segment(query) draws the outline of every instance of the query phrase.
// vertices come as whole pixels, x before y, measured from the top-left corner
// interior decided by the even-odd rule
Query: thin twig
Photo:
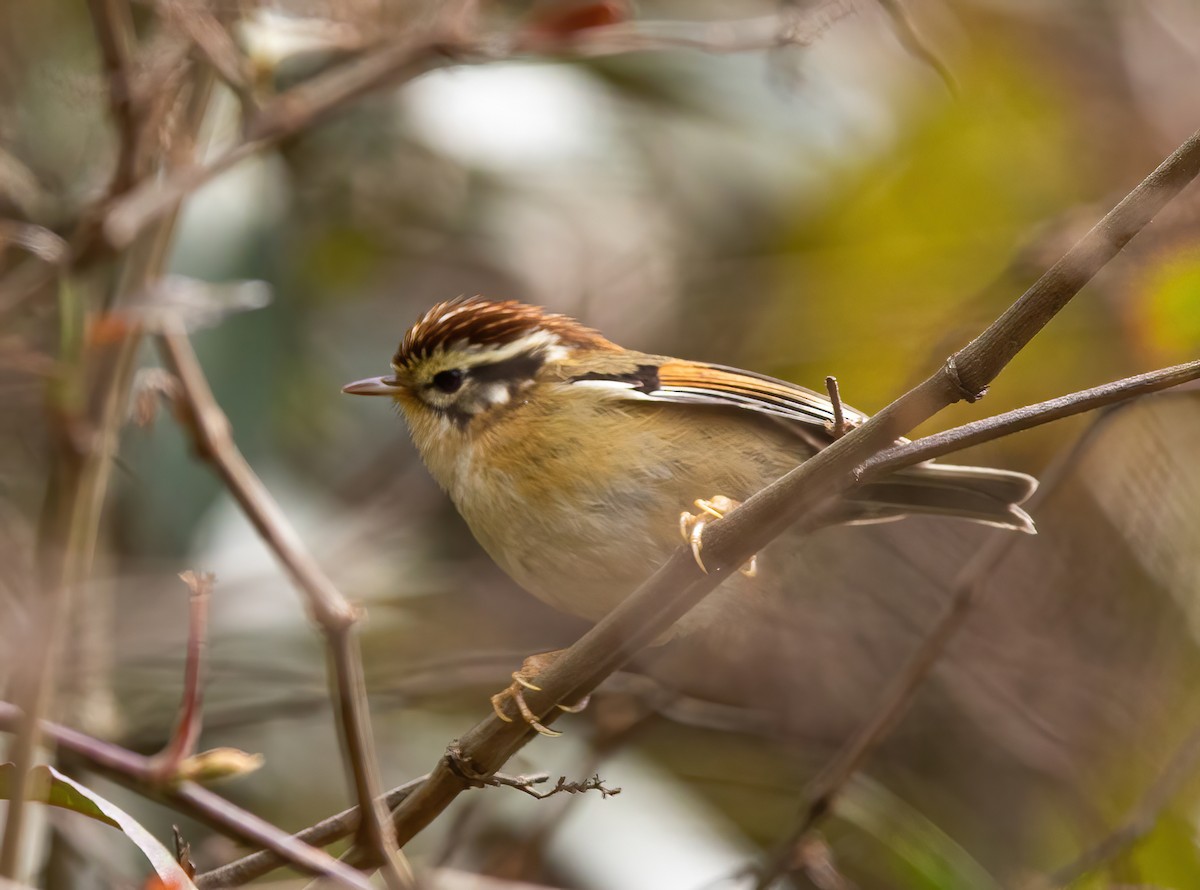
[[[8,754],[16,769],[0,847],[0,878],[17,878],[22,868],[22,840],[29,782],[40,742],[40,720],[49,710],[56,691],[58,665],[73,608],[74,591],[90,573],[101,507],[106,493],[110,454],[115,450],[115,413],[120,404],[120,393],[114,387],[105,394],[94,416],[83,419],[83,427],[95,422],[97,429],[83,449],[69,431],[60,429],[58,459],[55,464],[58,487],[50,485],[45,499],[39,541],[39,582],[42,588],[37,607],[32,653],[16,686],[26,714],[24,723],[18,727]],[[121,135],[118,162],[110,193],[127,188],[135,174],[136,120],[129,93],[129,56],[134,38],[131,19],[122,0],[90,0],[90,9],[109,85],[110,109]],[[5,301],[10,308],[41,285],[24,279],[15,296]],[[44,270],[48,280],[60,270],[51,265]],[[71,425],[78,418],[57,418]],[[117,374],[125,367],[118,361]]]
[[[131,61],[134,37],[133,19],[126,0],[87,0],[108,84],[110,112],[117,129],[119,146],[116,166],[108,193],[114,196],[125,192],[133,185],[138,176],[139,121],[133,99]]]
[[[304,597],[310,614],[325,635],[330,655],[330,666],[344,754],[356,798],[366,814],[359,828],[359,843],[385,866],[395,884],[406,887],[412,883],[412,870],[397,849],[386,813],[378,805],[380,786],[355,624],[360,613],[339,591],[306,548],[288,519],[234,443],[227,418],[217,404],[186,334],[176,329],[165,331],[159,338],[160,351],[167,366],[179,381],[179,398],[175,404],[180,421],[191,437],[197,454],[211,465]]]
[[[856,477],[863,482],[880,478],[900,468],[947,455],[965,448],[1068,417],[1117,404],[1144,395],[1157,392],[1200,379],[1200,360],[1130,377],[979,420],[913,441],[895,445],[871,457],[856,472]]]
[[[556,718],[555,702],[578,700],[665,630],[749,558],[789,526],[809,527],[829,502],[854,483],[854,469],[945,406],[965,398],[978,399],[1001,370],[1156,213],[1200,172],[1200,131],[1185,142],[997,320],[928,379],[708,528],[705,540],[707,574],[698,570],[687,548],[680,548],[651,578],[534,679],[543,692],[526,694],[527,703],[544,724]],[[444,758],[436,766],[429,781],[403,803],[394,814],[398,838],[402,844],[422,830],[468,786]],[[459,739],[463,751],[482,772],[497,769],[535,735],[528,727],[489,716]]]
[[[214,577],[211,573],[200,573],[189,571],[179,575],[189,589],[189,619],[183,694],[177,723],[166,746],[152,759],[160,781],[166,780],[175,775],[184,759],[193,755],[201,732],[202,718],[204,663],[204,652],[207,646],[207,628],[208,604]]]
[[[244,843],[269,849],[281,863],[291,864],[304,871],[333,878],[348,886],[369,890],[372,884],[364,875],[321,850],[285,832],[255,815],[234,805],[205,788],[191,781],[161,784],[150,758],[50,721],[41,721],[41,730],[62,750],[71,752],[85,761],[94,769],[132,788],[145,796],[158,800]],[[0,702],[0,728],[10,729],[21,724],[23,717],[19,709],[7,702]]]
[[[457,36],[454,24],[447,22],[417,39],[387,44],[306,81],[263,105],[243,139],[208,162],[176,170],[164,182],[144,181],[113,206],[103,225],[104,238],[116,249],[128,244],[144,226],[160,215],[163,209],[244,160],[317,123],[379,89],[401,85],[437,67],[504,61],[534,50],[578,57],[608,56],[655,49],[688,48],[709,52],[733,53],[808,43],[848,10],[842,3],[831,3],[803,25],[778,17],[719,23],[673,22],[642,22],[589,29],[572,35],[570,40],[533,46],[496,37],[473,40]]]
[[[1073,861],[1059,868],[1049,877],[1048,887],[1066,887],[1124,853],[1153,830],[1163,812],[1182,791],[1186,783],[1200,768],[1200,728],[1195,728],[1187,737],[1174,754],[1166,767],[1120,826]],[[1041,882],[1034,881],[1034,886],[1042,886]]]
[[[830,375],[825,378],[825,382],[832,408],[834,418],[832,424],[831,433],[835,439],[841,438],[847,430],[847,425],[844,414],[843,404],[841,399],[839,386],[836,377]]]

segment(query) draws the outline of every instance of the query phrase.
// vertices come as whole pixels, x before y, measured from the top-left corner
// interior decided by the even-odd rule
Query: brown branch
[[[214,890],[218,888],[241,886],[290,863],[272,850],[262,850],[197,876],[196,882],[200,890]],[[314,846],[326,846],[349,836],[355,832],[359,823],[360,809],[356,806],[329,817],[293,835],[295,839]],[[548,781],[548,774],[514,777],[496,773],[479,783],[494,787],[510,787],[530,794],[529,786]],[[421,776],[386,792],[380,800],[386,809],[393,809],[417,788],[427,780],[428,776]],[[564,782],[561,792],[574,793],[588,789],[601,790],[600,784],[593,778],[583,783]],[[620,789],[603,789],[611,795]]]
[[[709,526],[705,541],[707,574],[698,570],[687,548],[681,548],[635,592],[565,652],[534,681],[543,691],[528,693],[525,698],[542,723],[552,722],[558,713],[553,703],[579,700],[704,597],[728,575],[789,526],[810,527],[819,521],[822,508],[854,482],[854,470],[938,410],[963,398],[977,399],[1000,371],[1152,216],[1200,172],[1200,131],[1181,146],[995,322],[948,361],[942,369],[859,426],[744,503],[737,511]],[[425,784],[399,807],[394,815],[398,838],[402,844],[417,834],[469,786],[444,756]],[[534,736],[530,728],[489,716],[459,739],[461,752],[479,774],[494,771]]]
[[[801,23],[777,17],[718,23],[643,22],[588,29],[571,35],[571,39],[531,44],[500,38],[467,39],[455,36],[456,25],[448,21],[424,34],[421,40],[406,40],[387,44],[295,86],[263,106],[242,140],[206,164],[197,164],[174,171],[164,182],[143,181],[114,205],[104,221],[103,232],[109,244],[118,249],[130,243],[141,229],[163,213],[165,208],[244,160],[274,146],[381,88],[398,86],[440,66],[499,62],[534,50],[578,57],[595,57],[666,48],[690,48],[710,52],[741,52],[810,42],[832,22],[849,11],[842,3],[832,3]]]
[[[110,196],[122,194],[133,185],[138,176],[139,121],[133,99],[131,57],[134,41],[134,28],[130,9],[126,0],[87,0],[108,84],[110,112],[117,129],[119,142],[117,161],[109,192]]]
[[[176,775],[182,762],[194,754],[202,726],[203,680],[205,670],[204,652],[207,647],[208,604],[214,579],[213,574],[188,571],[179,576],[189,588],[189,618],[183,694],[177,723],[167,744],[152,760],[160,781],[165,781]]]
[[[1200,768],[1200,727],[1192,731],[1176,751],[1162,773],[1150,787],[1121,825],[1074,860],[1055,871],[1046,882],[1034,880],[1030,887],[1067,887],[1127,851],[1154,829],[1162,813],[1182,791],[1185,784]]]
[[[833,418],[831,432],[835,439],[840,438],[844,435],[848,428],[845,418],[843,404],[841,398],[839,385],[836,377],[830,375],[825,378],[825,382],[833,412]]]
[[[190,781],[162,784],[158,780],[154,763],[147,757],[50,721],[41,721],[42,732],[60,748],[81,758],[97,771],[153,799],[158,800],[208,825],[217,831],[250,845],[267,848],[283,863],[291,864],[306,872],[330,877],[348,886],[369,890],[372,885],[366,876],[324,852],[285,832],[259,817],[232,804],[202,786]],[[9,730],[23,722],[22,712],[10,703],[0,701],[0,727]]]
[[[1054,420],[1103,407],[1200,378],[1200,361],[1133,377],[959,427],[891,449],[868,461],[862,469],[863,480],[872,479],[897,469]],[[904,680],[895,684],[904,694],[885,697],[887,705],[879,707],[879,718],[861,732],[852,764],[857,767],[899,717],[933,661],[926,655],[905,669]],[[288,864],[276,855],[267,852],[256,853],[200,877],[201,889],[242,884],[267,874],[270,870]],[[313,845],[326,845],[351,834],[358,825],[358,810],[355,806],[295,835]],[[460,745],[447,749],[458,773],[475,786],[482,784],[511,786],[521,790],[546,780],[545,774],[523,777],[474,775],[464,760]],[[387,793],[388,807],[394,807],[425,780],[419,778]],[[739,711],[727,724],[745,730],[751,717]],[[946,638],[934,629],[931,648]],[[687,713],[669,714],[674,719],[689,722]],[[947,613],[957,619],[964,611],[953,608]],[[998,535],[1002,541],[1016,540],[1012,535]],[[638,678],[638,683],[653,683],[646,678]],[[695,707],[714,707],[697,701]],[[712,720],[701,725],[714,726]]]
[[[42,588],[36,604],[31,653],[14,687],[25,710],[25,720],[17,729],[7,756],[16,766],[11,799],[6,810],[0,850],[0,878],[16,878],[21,870],[22,844],[29,780],[40,741],[40,719],[49,711],[56,689],[58,660],[65,638],[76,587],[89,574],[95,541],[95,529],[104,495],[111,438],[107,436],[110,400],[100,407],[100,434],[92,437],[92,448],[79,448],[68,433],[58,437],[59,455],[54,468],[66,497],[58,498],[53,484],[47,488],[39,537],[39,583]],[[128,184],[134,173],[133,146],[136,142],[136,123],[129,95],[128,58],[133,32],[127,9],[120,0],[90,0],[90,8],[110,89],[110,104],[122,138],[118,164],[111,191]],[[22,266],[15,271],[15,291],[2,301],[9,310],[60,271],[55,265],[39,269]]]
[[[197,455],[209,463],[303,595],[311,617],[324,633],[331,657],[330,669],[345,761],[356,797],[367,816],[359,826],[359,843],[373,858],[372,864],[384,863],[393,883],[404,887],[412,884],[411,868],[399,853],[386,812],[379,808],[380,786],[355,625],[361,612],[348,602],[308,551],[288,519],[244,458],[233,439],[227,417],[217,404],[186,334],[179,330],[166,330],[158,339],[164,363],[179,380],[179,397],[175,404],[180,423],[191,436]]]
[[[1139,396],[1157,392],[1200,379],[1200,360],[1130,377],[976,421],[916,440],[895,445],[871,457],[855,472],[859,482],[877,479],[896,470],[1051,422],[1124,402]]]
[[[870,720],[853,735],[805,790],[801,821],[760,873],[756,887],[765,888],[784,870],[795,849],[804,844],[831,810],[840,791],[904,716],[920,688],[971,611],[992,569],[1020,538],[1005,532],[993,535],[960,572],[945,610],[883,695]],[[864,481],[876,479],[897,469],[1022,430],[1168,388],[1200,378],[1200,361],[1125,379],[993,417],[889,449],[866,462],[858,476]],[[1044,475],[1042,491],[1048,490],[1050,478],[1072,467],[1075,448]]]

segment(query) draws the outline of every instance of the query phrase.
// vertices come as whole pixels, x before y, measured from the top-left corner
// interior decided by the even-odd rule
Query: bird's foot
[[[740,506],[740,502],[723,495],[716,495],[708,499],[695,499],[694,504],[701,511],[698,515],[685,511],[680,514],[680,533],[686,543],[690,546],[697,565],[706,573],[708,572],[701,555],[703,542],[702,537],[705,526],[714,519],[721,519]],[[757,573],[757,555],[753,555],[740,569],[741,574],[753,578]]]
[[[556,650],[551,652],[532,655],[525,659],[520,669],[512,674],[513,682],[508,688],[491,697],[491,704],[497,717],[506,722],[514,722],[514,718],[507,713],[506,705],[510,700],[515,703],[518,712],[523,721],[540,734],[549,737],[562,736],[561,732],[551,729],[540,722],[537,716],[527,704],[524,695],[525,690],[541,691],[541,688],[532,681],[554,662],[564,650]],[[578,713],[588,706],[589,696],[572,705],[556,704],[557,708],[568,713]]]

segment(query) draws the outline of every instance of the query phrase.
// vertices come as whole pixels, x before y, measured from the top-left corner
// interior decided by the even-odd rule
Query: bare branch
[[[159,800],[227,835],[248,844],[269,849],[283,863],[292,864],[303,871],[333,878],[348,886],[369,890],[372,885],[364,875],[322,851],[292,836],[253,814],[234,805],[194,782],[186,781],[164,785],[158,782],[154,765],[149,758],[50,721],[41,721],[41,729],[58,747],[83,759],[94,769],[151,798]],[[23,721],[21,711],[10,703],[0,701],[0,728],[10,730]]]
[[[134,28],[130,9],[126,0],[87,0],[108,83],[110,111],[118,132],[119,144],[117,164],[109,190],[111,195],[122,194],[133,185],[138,175],[138,162],[139,124],[132,93],[131,57],[134,41]]]
[[[201,732],[204,665],[203,655],[207,645],[208,603],[214,579],[213,574],[188,571],[179,576],[189,588],[189,618],[184,687],[179,716],[171,737],[164,749],[152,759],[160,781],[167,780],[176,774],[182,762],[193,754]]]
[[[448,21],[417,40],[405,40],[379,47],[295,87],[264,105],[243,139],[209,162],[178,169],[163,182],[144,181],[113,206],[104,223],[104,236],[113,247],[120,248],[130,243],[140,230],[189,193],[244,160],[309,127],[379,89],[400,85],[438,67],[501,61],[535,50],[579,57],[606,56],[653,49],[686,48],[725,53],[742,52],[809,42],[848,10],[841,2],[818,8],[819,15],[798,22],[783,16],[724,23],[643,22],[588,29],[572,35],[570,40],[530,43],[502,38],[469,39],[456,36],[457,24]]]
[[[965,448],[1068,417],[1124,402],[1139,396],[1157,392],[1200,379],[1200,360],[1130,377],[970,423],[916,440],[895,445],[871,457],[855,473],[860,482],[877,479],[898,469],[950,454]]]
[[[359,804],[367,815],[359,826],[359,842],[386,864],[398,884],[411,885],[413,873],[398,851],[386,813],[376,804],[380,793],[377,764],[371,731],[357,634],[353,628],[361,613],[349,603],[316,562],[283,512],[234,443],[228,421],[214,397],[185,332],[169,329],[158,338],[163,359],[180,382],[180,397],[176,404],[179,420],[191,437],[198,456],[209,462],[304,597],[311,616],[324,633],[331,655],[331,671],[346,763]]]
[[[795,849],[804,844],[819,823],[831,812],[836,797],[855,773],[903,717],[919,689],[970,612],[989,573],[1019,538],[1005,532],[993,535],[960,573],[947,607],[884,694],[871,719],[854,734],[806,789],[801,821],[759,877],[758,887],[767,888],[786,866]],[[859,473],[862,480],[876,479],[895,470],[978,443],[1061,418],[1200,379],[1200,361],[1126,379],[1003,414],[912,442],[898,445],[868,460]],[[1058,463],[1059,472],[1071,464],[1065,458]],[[1043,476],[1043,491],[1048,478],[1054,471]]]
[[[543,723],[555,720],[555,702],[578,700],[665,630],[751,556],[789,526],[812,527],[827,504],[854,483],[854,469],[945,406],[964,398],[977,399],[1000,371],[1152,216],[1200,172],[1200,132],[1194,134],[980,336],[954,355],[942,369],[859,426],[744,503],[738,510],[711,525],[705,540],[707,575],[696,567],[687,548],[680,548],[651,578],[533,680],[544,691],[526,696],[531,708]],[[398,839],[403,843],[423,829],[468,785],[443,757],[427,782],[394,813]],[[495,770],[534,736],[531,729],[490,716],[460,738],[461,748],[480,771]]]
[[[831,375],[825,378],[825,383],[832,407],[834,417],[830,431],[835,439],[841,438],[848,429],[844,414],[843,403],[841,399],[837,378]]]

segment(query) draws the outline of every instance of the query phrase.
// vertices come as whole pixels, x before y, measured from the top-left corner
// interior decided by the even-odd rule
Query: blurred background
[[[833,373],[851,405],[875,412],[978,332],[1200,123],[1200,7],[1192,0],[1039,3],[1026,0],[907,0],[813,8],[786,3],[641,1],[635,4],[482,3],[474,20],[487,35],[539,34],[574,10],[610,22],[661,22],[718,47],[795,21],[808,45],[719,52],[657,46],[629,53],[516,52],[482,64],[449,65],[370,95],[219,176],[187,199],[169,256],[169,272],[194,280],[193,343],[238,444],[344,593],[368,609],[363,629],[368,685],[385,786],[423,774],[478,719],[524,656],[570,644],[587,626],[534,601],[491,564],[422,467],[399,418],[382,401],[343,397],[343,382],[383,373],[402,333],[431,303],[466,293],[536,303],[577,317],[628,347],[746,367],[816,387]],[[1200,450],[1198,396],[1184,391],[1009,437],[954,459],[1039,474],[1038,537],[1017,542],[990,576],[980,605],[896,732],[852,784],[825,832],[843,887],[1010,887],[1064,865],[1123,818],[1200,718]],[[417,865],[560,888],[728,887],[794,826],[804,785],[876,707],[880,691],[932,625],[966,559],[994,532],[933,519],[880,527],[824,530],[806,540],[813,577],[720,645],[698,639],[654,652],[603,689],[585,713],[559,721],[567,736],[528,745],[507,770],[603,779],[623,793],[532,799],[502,788],[469,792],[408,848]],[[167,413],[123,426],[92,574],[75,598],[55,714],[63,721],[147,753],[166,741],[180,696],[187,625],[186,568],[215,572],[203,747],[230,745],[265,754],[265,767],[220,790],[289,830],[348,806],[321,640],[272,556]],[[54,460],[55,399],[75,345],[121,273],[119,253],[60,280],[27,287],[108,187],[118,152],[99,55],[85,5],[56,1],[0,5],[0,680],[26,660],[38,596],[33,554]],[[1195,357],[1200,337],[1200,194],[1193,188],[1161,214],[1003,374],[984,401],[943,412],[924,432]],[[438,3],[366,1],[228,2],[215,7],[243,61],[248,92],[261,102],[381,43],[409,39],[438,15]],[[1195,780],[1187,782],[1148,839],[1089,882],[1200,887]],[[168,91],[205,65],[178,23],[188,3],[134,3],[144,91]],[[63,822],[54,848],[78,886],[117,885],[139,874],[135,856],[93,826]],[[239,853],[204,828],[93,779],[163,836],[178,822],[204,869]],[[218,79],[202,119],[198,152],[213,158],[239,138],[243,109],[235,91]],[[158,140],[183,110],[165,102]]]

